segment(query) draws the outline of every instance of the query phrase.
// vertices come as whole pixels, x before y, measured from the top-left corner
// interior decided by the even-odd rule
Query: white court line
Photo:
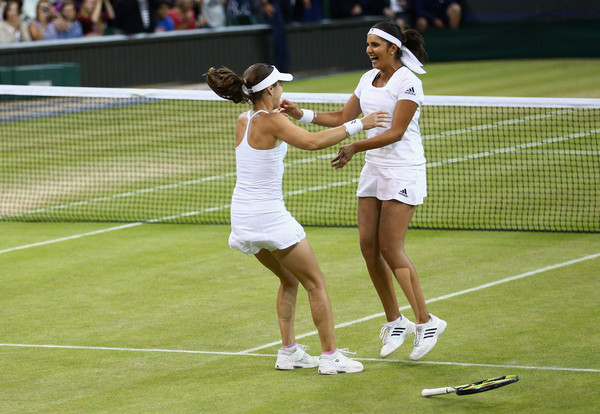
[[[18,344],[0,343],[0,347],[12,347],[35,348],[62,349],[91,350],[101,350],[127,352],[144,352],[167,353],[199,354],[201,354],[235,356],[239,355],[262,356],[274,356],[271,354],[259,354],[255,353],[251,354],[242,354],[238,352],[205,351],[193,350],[159,349],[161,348],[137,348],[115,347],[89,346],[62,345],[44,344]]]
[[[137,222],[118,226],[85,233],[78,234],[61,238],[34,243],[29,244],[6,249],[0,250],[0,254],[7,253],[24,249],[46,245],[80,238],[114,231],[137,226],[145,224],[141,222]]]
[[[470,367],[482,367],[503,368],[512,369],[535,370],[563,371],[576,372],[583,372],[600,373],[600,369],[588,368],[578,368],[556,367],[532,366],[511,365],[501,364],[468,363],[461,362],[423,361],[397,360],[392,360],[377,358],[353,358],[353,359],[365,361],[384,362],[390,362],[412,364],[446,365]]]
[[[94,351],[138,352],[160,352],[172,354],[195,354],[210,355],[233,356],[246,356],[276,358],[277,354],[263,354],[232,352],[206,351],[197,351],[181,349],[129,348],[117,348],[102,346],[51,345],[8,344],[0,344],[0,347],[62,349],[74,349]],[[539,367],[531,365],[482,364],[467,362],[437,361],[410,361],[398,359],[368,358],[352,358],[358,361],[383,362],[401,364],[419,365],[423,364],[430,365],[451,365],[463,367],[477,367],[504,368],[528,370],[556,371],[600,373],[600,369],[590,368],[547,367]]]
[[[18,344],[0,343],[0,347],[42,348],[49,349],[97,350],[104,351],[129,352],[158,353],[193,354],[228,356],[242,356],[265,357],[273,358],[277,356],[276,354],[266,354],[212,351],[185,350],[165,349],[128,348],[112,347],[86,346],[53,345],[49,344],[42,345],[30,344]],[[443,365],[473,367],[481,367],[504,368],[528,370],[564,371],[571,372],[581,372],[600,373],[600,369],[588,368],[553,367],[537,366],[529,366],[511,365],[457,362],[445,361],[420,361],[400,360],[377,358],[362,358],[356,357],[352,358],[361,361],[392,363],[415,364]]]
[[[0,347],[44,348],[51,349],[99,350],[123,352],[169,353],[193,354],[233,356],[277,357],[277,354],[265,354],[232,352],[187,350],[145,348],[100,347],[98,346],[83,346],[55,345],[47,344],[43,345],[29,344],[8,344],[0,343]],[[600,373],[600,369],[586,368],[550,367],[493,364],[473,363],[443,361],[418,361],[400,360],[377,358],[358,358],[357,356],[356,360],[378,362],[416,364],[447,365],[474,367],[488,367],[517,369],[538,370],[564,371],[577,372],[587,372]]]
[[[238,356],[242,355],[253,356],[264,356],[273,357],[277,355],[269,354],[256,354],[255,351],[281,344],[281,340],[238,352],[228,352],[185,350],[153,349],[137,348],[105,347],[60,345],[13,344],[5,343],[0,343],[0,347],[14,347],[37,348],[93,350],[98,350],[136,352],[152,352],[198,354]],[[477,291],[512,281],[525,278],[534,275],[600,257],[600,253],[598,253],[545,267],[471,288],[445,295],[426,301],[430,303],[451,298],[468,293]],[[389,362],[446,365],[512,368],[517,369],[562,371],[581,372],[600,372],[600,369],[585,368],[545,367],[510,365],[479,364],[475,363],[418,361],[420,362],[371,358],[355,358],[358,360],[382,362]],[[336,329],[349,326],[385,315],[381,313],[336,325]],[[316,330],[296,337],[298,339],[318,334]],[[404,306],[401,311],[410,307]]]
[[[491,287],[516,280],[525,278],[534,275],[578,263],[583,261],[595,259],[600,257],[600,253],[590,255],[557,264],[541,268],[485,284],[427,300],[426,303],[431,303],[451,298]],[[336,329],[353,325],[376,318],[384,316],[386,313],[378,313],[351,321],[335,325]],[[249,353],[281,344],[281,341],[277,341],[242,351],[239,353]],[[317,335],[317,330],[296,336],[297,339]],[[401,311],[411,308],[408,305],[400,308]]]

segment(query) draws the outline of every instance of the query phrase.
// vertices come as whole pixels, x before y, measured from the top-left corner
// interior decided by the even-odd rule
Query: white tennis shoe
[[[443,333],[447,325],[446,322],[431,314],[430,315],[430,320],[424,324],[417,324],[415,327],[415,333],[414,348],[410,355],[410,360],[418,360],[427,354],[435,345],[439,336]]]
[[[301,368],[313,368],[319,366],[320,357],[312,356],[305,352],[311,347],[301,344],[297,344],[296,346],[289,349],[279,349],[275,366],[276,370],[291,370]]]
[[[402,315],[397,320],[390,322],[384,324],[379,336],[383,341],[383,345],[380,354],[383,359],[399,348],[408,336],[415,331],[415,324]]]
[[[352,353],[345,349],[339,349],[332,355],[321,355],[318,372],[319,374],[328,375],[334,375],[340,373],[356,373],[364,370],[363,364],[348,357],[345,355]]]

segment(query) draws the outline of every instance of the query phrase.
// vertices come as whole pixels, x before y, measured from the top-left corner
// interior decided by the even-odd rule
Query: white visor
[[[280,73],[276,67],[272,65],[273,70],[268,76],[256,85],[247,90],[252,93],[256,93],[263,90],[279,81],[289,81],[293,80],[293,75],[288,73]]]

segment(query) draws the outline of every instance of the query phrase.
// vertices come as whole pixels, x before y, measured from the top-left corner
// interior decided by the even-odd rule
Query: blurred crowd
[[[266,23],[273,25],[274,20],[287,24],[293,22],[318,22],[325,18],[332,19],[366,16],[378,16],[394,19],[401,26],[412,26],[423,32],[429,27],[441,28],[445,27],[458,28],[460,24],[461,8],[458,0],[1,0],[0,44],[121,34],[151,33],[168,31]]]

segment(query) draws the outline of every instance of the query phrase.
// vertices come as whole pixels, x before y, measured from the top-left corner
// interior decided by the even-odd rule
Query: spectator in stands
[[[259,19],[256,17],[261,15],[261,11],[254,11],[250,4],[250,0],[227,0],[225,8],[226,12],[227,25],[248,25],[258,23]],[[259,8],[263,8],[261,4]]]
[[[200,0],[198,5],[200,10],[198,22],[198,27],[204,27],[213,28],[222,27],[226,25],[225,5],[228,0]]]
[[[175,25],[175,30],[184,30],[193,29],[197,28],[196,21],[196,14],[194,10],[194,0],[177,0],[174,8],[170,10],[169,15],[172,19]]]
[[[301,22],[314,22],[321,21],[323,17],[322,9],[321,0],[295,0],[294,5],[294,12],[293,10],[294,21]]]
[[[408,0],[390,0],[388,6],[384,8],[384,14],[388,17],[394,20],[401,29],[405,29],[406,26],[411,26],[413,23],[412,12],[412,8]]]
[[[459,27],[461,19],[461,7],[457,0],[414,0],[415,21],[415,28],[423,33],[430,25],[436,28],[440,28],[449,27],[456,30]]]
[[[171,4],[170,0],[159,0],[157,8],[155,14],[156,25],[155,32],[160,32],[171,31],[175,30],[175,26],[172,18],[168,15],[171,8]]]
[[[64,0],[60,7],[60,11],[62,16],[65,21],[65,30],[58,33],[58,37],[62,39],[73,38],[78,38],[83,36],[83,31],[81,23],[77,19],[77,11],[76,4],[74,0]]]
[[[22,19],[28,23],[32,20],[35,19],[36,13],[36,9],[38,0],[22,0],[21,3]]]
[[[36,9],[36,18],[29,23],[29,33],[33,41],[46,40],[51,40],[58,39],[58,33],[64,31],[66,25],[64,20],[52,4],[47,0],[39,0]]]
[[[151,33],[155,31],[156,27],[156,22],[154,10],[154,2],[151,0],[116,0],[115,5],[115,22],[117,29],[127,35],[142,33]]]
[[[83,33],[85,37],[94,36],[100,36],[104,35],[106,23],[115,19],[115,13],[110,0],[84,0],[77,18],[81,24],[83,29]]]
[[[31,39],[27,25],[21,18],[21,3],[17,0],[9,0],[5,5],[2,11],[2,21],[0,21],[0,44],[31,41]]]
[[[280,3],[288,1],[290,0],[261,0],[263,8],[263,12],[266,22],[271,26],[274,54],[275,66],[284,72],[288,72],[290,67],[290,59],[288,42],[287,38],[286,19]]]

